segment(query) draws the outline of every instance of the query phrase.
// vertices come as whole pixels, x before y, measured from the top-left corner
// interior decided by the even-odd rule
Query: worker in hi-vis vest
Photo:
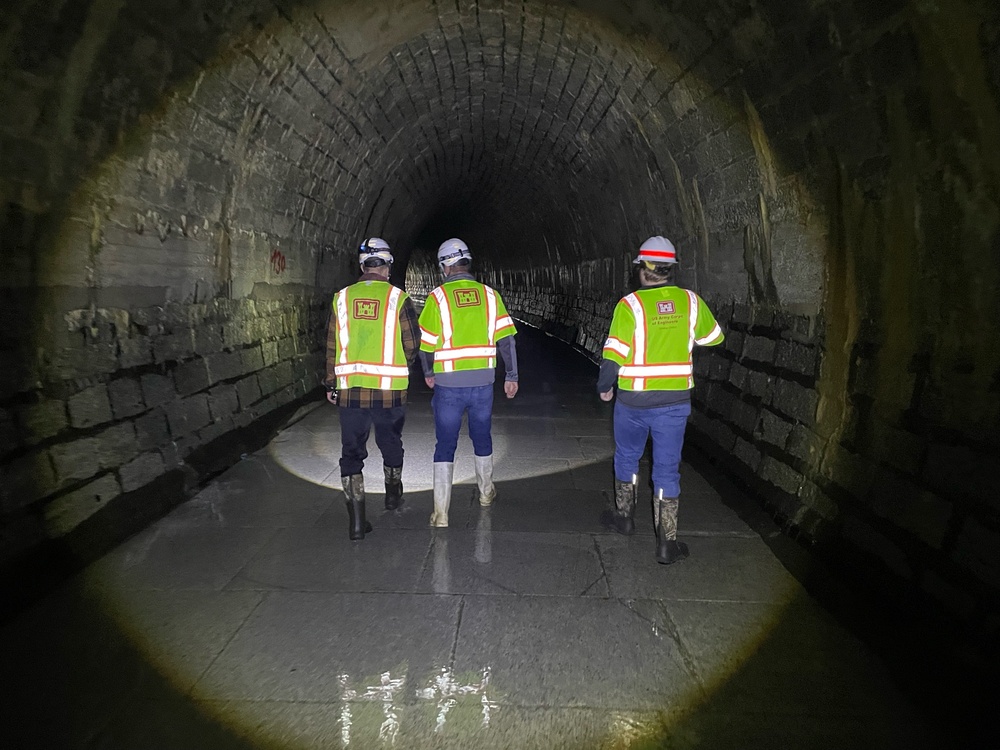
[[[616,380],[619,394],[614,407],[615,469],[615,508],[602,516],[602,521],[624,535],[634,534],[638,465],[651,432],[652,436],[652,474],[657,563],[669,564],[688,556],[687,545],[677,541],[677,519],[680,488],[679,466],[686,423],[691,411],[690,392],[693,386],[692,347],[718,345],[725,336],[705,302],[695,292],[672,285],[678,257],[672,243],[660,235],[645,240],[634,263],[638,266],[640,289],[617,302],[603,354],[597,389],[603,401],[612,401]]]
[[[496,361],[498,352],[506,367],[504,391],[507,398],[514,398],[518,389],[517,361],[514,340],[516,329],[498,292],[474,279],[470,272],[472,256],[463,240],[452,238],[441,244],[437,257],[445,281],[429,294],[419,318],[421,360],[427,385],[435,391],[432,399],[436,436],[433,470],[434,510],[430,519],[431,526],[447,527],[454,469],[454,460],[463,413],[468,412],[469,435],[473,443],[479,502],[483,506],[491,505],[496,496],[493,475],[491,424]]]
[[[360,246],[359,259],[362,275],[359,281],[337,292],[333,301],[327,340],[327,363],[325,383],[328,401],[339,405],[342,451],[340,466],[350,525],[350,540],[361,540],[372,528],[366,517],[363,466],[368,455],[366,445],[373,424],[377,444],[382,454],[385,482],[385,509],[394,510],[403,503],[402,469],[404,454],[402,440],[409,373],[408,366],[416,359],[419,343],[416,309],[407,294],[389,282],[393,256],[385,239],[371,237]]]

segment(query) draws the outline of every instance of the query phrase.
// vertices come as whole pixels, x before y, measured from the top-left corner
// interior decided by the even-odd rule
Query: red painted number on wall
[[[278,276],[286,270],[286,258],[284,254],[275,248],[271,256],[271,263],[272,271]]]

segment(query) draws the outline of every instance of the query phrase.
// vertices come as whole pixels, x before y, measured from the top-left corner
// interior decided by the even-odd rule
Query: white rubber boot
[[[430,518],[430,525],[436,527],[448,527],[448,517],[452,488],[454,469],[454,462],[434,462],[433,467],[433,487],[434,509]]]
[[[494,500],[496,496],[496,490],[493,481],[493,455],[487,456],[475,456],[475,468],[479,493],[479,501],[481,506],[489,506]]]

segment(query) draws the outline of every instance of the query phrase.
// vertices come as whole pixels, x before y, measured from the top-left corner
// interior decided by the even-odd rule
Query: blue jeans
[[[339,409],[339,414],[342,442],[342,456],[340,460],[341,476],[350,476],[362,473],[364,462],[368,455],[367,444],[371,428],[374,424],[376,442],[382,454],[384,466],[394,468],[402,467],[404,454],[401,435],[405,420],[405,405],[387,408],[344,407]]]
[[[691,411],[690,401],[661,407],[639,408],[627,406],[616,400],[614,411],[614,432],[616,447],[614,459],[615,475],[619,481],[630,482],[638,472],[638,466],[650,432],[653,440],[652,475],[655,497],[659,496],[659,490],[663,490],[663,497],[678,497],[680,492],[680,481],[679,466],[686,423]]]
[[[493,384],[474,387],[448,387],[438,386],[434,389],[431,403],[435,421],[436,441],[434,463],[453,462],[456,450],[464,412],[468,411],[469,434],[473,444],[475,456],[492,456],[491,422],[493,399]]]

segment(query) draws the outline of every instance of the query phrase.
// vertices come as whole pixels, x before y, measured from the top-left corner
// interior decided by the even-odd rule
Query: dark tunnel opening
[[[468,206],[455,206],[436,211],[422,226],[416,235],[414,242],[416,266],[436,265],[436,258],[437,248],[446,240],[452,237],[470,236],[468,231],[474,222],[474,211]]]
[[[726,330],[726,347],[699,358],[690,441],[709,462],[750,493],[788,536],[893,615],[888,621],[915,653],[933,653],[934,672],[958,683],[995,680],[1000,584],[996,487],[1000,362],[991,323],[999,313],[1000,155],[992,137],[1000,126],[1000,9],[972,0],[944,4],[839,2],[798,8],[782,2],[407,1],[136,2],[115,0],[50,5],[24,0],[7,10],[0,30],[2,313],[0,392],[0,572],[8,614],[157,518],[268,438],[287,417],[317,398],[329,296],[355,277],[353,252],[365,236],[385,236],[397,257],[394,279],[420,298],[440,279],[433,257],[441,240],[458,235],[474,250],[477,275],[500,289],[514,317],[598,360],[614,304],[631,282],[629,256],[646,236],[665,233],[680,247],[680,281],[706,298]]]

